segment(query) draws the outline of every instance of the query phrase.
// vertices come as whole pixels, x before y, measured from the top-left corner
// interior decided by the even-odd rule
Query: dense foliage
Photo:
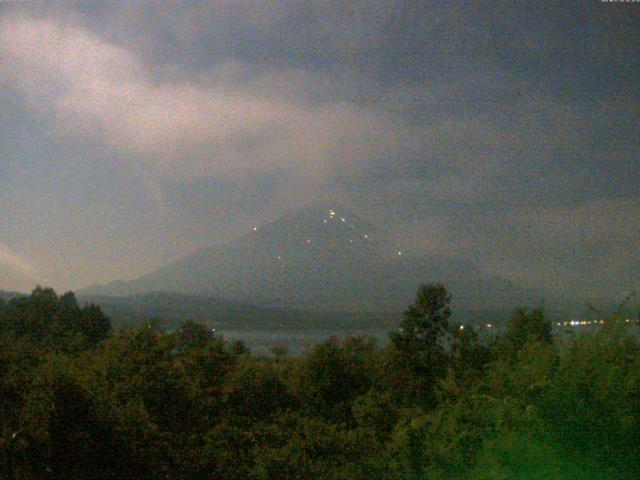
[[[556,339],[542,309],[516,311],[504,335],[482,341],[471,327],[451,324],[450,297],[441,285],[422,286],[400,325],[383,349],[366,337],[324,341],[302,358],[290,357],[281,349],[268,358],[252,357],[241,344],[230,345],[199,324],[188,321],[169,334],[153,322],[112,333],[109,322],[97,306],[80,307],[71,292],[59,297],[52,290],[37,288],[31,296],[0,303],[0,478],[93,479],[268,479],[547,479],[635,479],[640,469],[640,355],[638,338],[612,322],[593,332]]]

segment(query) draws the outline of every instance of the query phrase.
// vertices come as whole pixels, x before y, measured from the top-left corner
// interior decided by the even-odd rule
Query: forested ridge
[[[367,337],[325,340],[303,357],[290,357],[284,349],[275,349],[271,357],[252,356],[241,342],[228,343],[200,324],[185,320],[177,330],[165,333],[159,323],[144,321],[136,328],[112,329],[109,320],[96,305],[80,306],[72,292],[59,296],[51,289],[36,288],[31,295],[0,302],[0,478],[5,479],[381,479],[636,479],[640,470],[640,343],[636,334],[614,318],[588,333],[556,336],[542,308],[515,310],[504,334],[481,340],[472,327],[451,322],[451,297],[441,284],[422,285],[384,349]]]

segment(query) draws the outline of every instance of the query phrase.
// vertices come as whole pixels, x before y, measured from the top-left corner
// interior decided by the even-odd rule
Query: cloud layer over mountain
[[[638,15],[625,5],[543,6],[497,3],[491,7],[458,3],[436,6],[413,2],[219,2],[172,5],[121,2],[47,3],[7,3],[0,6],[0,84],[6,93],[0,101],[0,202],[0,242],[60,289],[137,276],[196,248],[235,237],[253,224],[299,204],[337,199],[387,226],[408,249],[469,257],[489,270],[534,285],[546,284],[577,295],[610,294],[633,287],[638,248],[640,208],[637,134]],[[12,288],[12,281],[0,277],[0,288]]]

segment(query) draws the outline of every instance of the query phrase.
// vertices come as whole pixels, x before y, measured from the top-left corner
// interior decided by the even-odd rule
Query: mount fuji
[[[540,301],[540,293],[523,287],[504,278],[488,274],[470,261],[434,255],[410,256],[391,241],[383,230],[342,206],[310,206],[287,214],[275,221],[254,226],[243,236],[234,241],[218,246],[202,248],[162,268],[131,281],[119,281],[104,285],[88,287],[78,293],[84,296],[129,296],[161,291],[190,295],[202,295],[258,305],[322,311],[355,311],[362,312],[399,311],[412,301],[418,284],[428,282],[442,282],[452,294],[456,308],[471,310],[508,309],[518,305],[528,305]]]

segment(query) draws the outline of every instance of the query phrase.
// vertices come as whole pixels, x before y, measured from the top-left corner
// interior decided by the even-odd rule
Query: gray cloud
[[[25,254],[64,287],[135,276],[195,247],[231,238],[252,223],[305,202],[334,199],[351,205],[373,219],[390,223],[401,241],[416,249],[470,256],[489,269],[535,284],[548,283],[573,293],[604,288],[595,278],[613,270],[606,289],[623,288],[633,276],[620,258],[636,246],[629,228],[640,214],[637,135],[637,42],[633,41],[637,22],[626,7],[514,5],[499,2],[491,7],[454,2],[441,8],[419,2],[217,2],[157,6],[131,2],[32,3],[0,8],[0,81],[7,94],[0,141],[11,153],[0,167],[0,194],[11,212],[22,211],[27,221],[18,224],[9,213],[0,214],[0,226],[20,228],[0,238],[9,247],[33,238],[43,228],[66,248],[53,254],[32,239]],[[95,232],[79,224],[69,233],[70,219],[96,219]],[[593,224],[604,234],[594,241]]]
[[[156,82],[149,78],[143,67],[130,52],[101,40],[84,30],[49,21],[18,17],[4,20],[2,26],[2,54],[9,60],[3,70],[10,83],[25,96],[31,107],[52,114],[61,133],[80,136],[95,135],[107,141],[114,147],[135,155],[150,155],[164,173],[198,177],[254,169],[259,171],[277,167],[315,167],[322,174],[328,162],[339,156],[347,139],[351,157],[360,160],[359,149],[370,153],[396,147],[388,143],[402,144],[401,129],[386,115],[345,102],[331,102],[316,104],[292,97],[274,95],[280,80],[276,74],[244,81],[242,64],[225,64],[212,68],[205,79]],[[171,162],[180,162],[177,168]]]
[[[12,280],[18,279],[19,283],[24,284],[26,280],[30,282],[37,281],[40,277],[40,275],[27,259],[9,249],[7,246],[0,243],[0,264],[3,271],[6,272],[6,275],[12,277]]]

